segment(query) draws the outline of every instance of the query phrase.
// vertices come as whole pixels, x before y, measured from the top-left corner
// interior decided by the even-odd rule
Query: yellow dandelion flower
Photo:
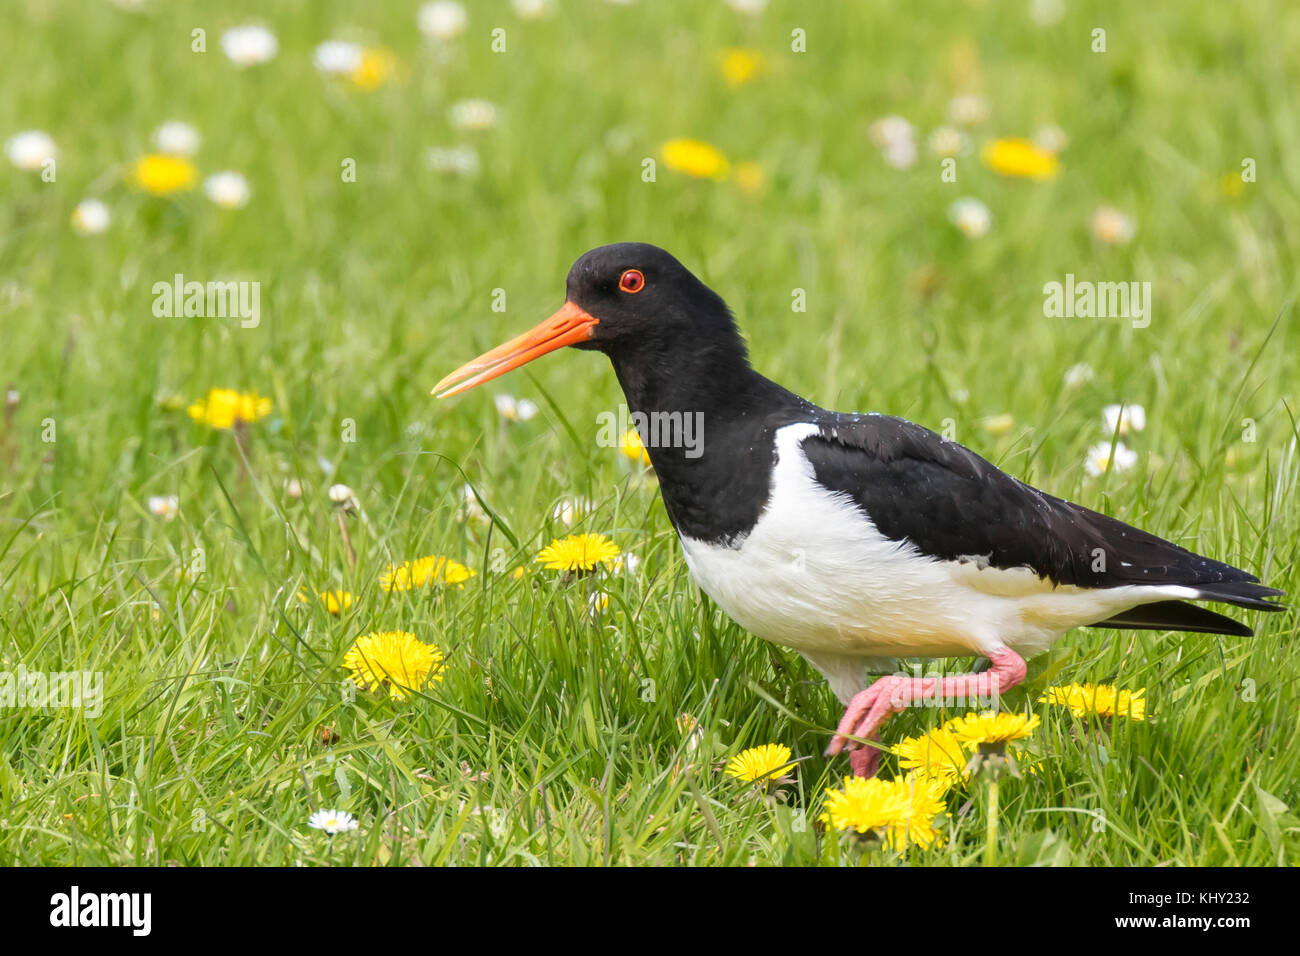
[[[686,138],[676,138],[664,143],[661,150],[662,162],[671,170],[694,177],[712,179],[720,181],[726,179],[730,170],[730,165],[722,152],[707,142]]]
[[[865,834],[889,828],[903,813],[901,793],[890,781],[874,778],[845,777],[843,790],[827,788],[821,820],[835,829]]]
[[[131,166],[128,179],[139,188],[156,196],[167,196],[175,193],[192,189],[197,182],[198,172],[194,164],[184,157],[160,154],[150,154],[140,158]]]
[[[348,670],[354,683],[371,691],[385,689],[391,699],[404,700],[412,691],[421,691],[432,681],[440,681],[444,678],[440,671],[443,655],[436,646],[422,642],[412,633],[404,631],[372,632],[357,638],[344,657],[343,666]]]
[[[729,761],[725,769],[726,774],[744,782],[767,781],[783,776],[795,766],[790,748],[780,744],[766,744],[761,746],[744,750]]]
[[[573,571],[591,571],[599,564],[609,565],[621,552],[618,546],[602,534],[584,533],[555,540],[540,551],[535,560],[549,570]]]
[[[1247,183],[1242,177],[1241,171],[1230,171],[1222,176],[1219,181],[1219,190],[1222,195],[1228,198],[1238,198],[1244,193]]]
[[[355,596],[349,592],[341,590],[332,590],[330,591],[320,592],[317,596],[324,604],[328,613],[337,616],[352,606],[355,602]],[[313,599],[311,595],[306,592],[300,592],[298,596],[301,603],[310,603]]]
[[[911,778],[890,780],[875,778],[845,777],[843,790],[827,789],[825,797],[825,808],[820,820],[837,830],[848,831],[862,835],[875,834],[892,847],[902,848],[910,842],[924,848],[943,843],[943,835],[934,825],[935,817],[944,811],[943,787],[932,779]]]
[[[984,418],[981,422],[982,427],[990,434],[996,436],[1004,435],[1011,431],[1015,423],[1014,416],[1010,414],[1001,414]]]
[[[920,777],[933,779],[946,787],[967,776],[968,755],[961,742],[948,727],[936,727],[917,737],[909,737],[891,747],[891,752],[898,756],[900,768],[911,771]]]
[[[381,574],[381,586],[387,591],[404,591],[436,585],[457,585],[463,587],[463,583],[476,574],[474,570],[449,558],[441,556],[427,556],[398,565],[389,565],[386,571]]]
[[[955,738],[967,746],[978,746],[981,752],[1003,753],[1007,743],[1027,737],[1041,724],[1038,715],[1026,716],[1022,714],[988,713],[981,714],[970,713],[964,716],[951,719],[945,726]]]
[[[639,434],[636,429],[629,429],[625,434],[620,444],[620,451],[627,458],[644,466],[649,467],[651,463],[649,455]]]
[[[1049,687],[1039,701],[1068,708],[1075,717],[1083,717],[1092,714],[1108,718],[1118,716],[1140,721],[1145,720],[1145,687],[1136,691],[1120,690],[1114,685],[1074,684]]]
[[[1060,171],[1060,162],[1056,154],[1036,145],[1029,140],[1021,138],[1005,138],[991,141],[985,145],[982,151],[982,159],[989,168],[1004,176],[1026,178],[1043,181],[1056,178]]]
[[[728,48],[724,53],[721,63],[722,75],[728,87],[735,89],[749,82],[758,76],[765,67],[765,61],[761,53],[753,49],[737,48]]]
[[[187,407],[187,413],[194,420],[216,429],[225,430],[232,428],[238,422],[255,423],[268,415],[273,407],[271,399],[259,395],[255,392],[243,393],[233,389],[215,388],[210,390],[206,397],[198,399]]]
[[[733,179],[742,192],[748,195],[756,195],[763,191],[765,184],[765,172],[759,163],[751,161],[746,161],[737,164],[734,169]]]
[[[934,825],[935,818],[946,810],[944,799],[947,788],[942,782],[930,777],[920,778],[915,775],[910,775],[906,778],[891,781],[903,794],[905,813],[889,833],[889,842],[896,847],[909,843],[914,843],[924,849],[944,842],[943,834]]]
[[[361,50],[360,61],[348,76],[354,86],[365,91],[373,91],[388,82],[396,74],[397,60],[392,50],[380,47]]]

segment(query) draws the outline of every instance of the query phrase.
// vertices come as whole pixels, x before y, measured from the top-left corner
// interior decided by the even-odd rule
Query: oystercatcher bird
[[[968,449],[919,425],[880,413],[848,414],[825,410],[758,374],[749,364],[745,344],[726,303],[663,249],[639,242],[596,247],[577,260],[568,275],[566,303],[550,319],[453,371],[433,389],[440,398],[460,393],[563,346],[603,352],[610,359],[630,409],[649,420],[702,422],[702,443],[644,440],[689,569],[700,588],[740,625],[759,637],[798,650],[826,679],[846,709],[827,754],[849,750],[854,773],[873,776],[879,764],[879,728],[892,713],[930,698],[992,701],[1025,678],[1025,657],[1043,652],[1068,630],[1079,626],[1190,631],[1250,637],[1250,627],[1187,601],[1212,601],[1265,612],[1283,609],[1271,599],[1282,595],[1250,574],[1024,484]],[[862,690],[866,674],[897,659],[968,656],[987,658],[983,672],[940,678],[886,676]]]

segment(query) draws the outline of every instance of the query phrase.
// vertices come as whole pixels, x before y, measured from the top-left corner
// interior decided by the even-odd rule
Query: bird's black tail
[[[1185,601],[1170,600],[1141,605],[1090,626],[1106,628],[1168,630],[1241,636],[1254,636],[1251,628],[1233,619]],[[1197,586],[1198,594],[1196,599],[1225,603],[1248,609],[1275,612],[1285,610],[1285,606],[1267,599],[1283,596],[1285,592],[1255,583],[1254,582],[1221,582]]]
[[[1197,585],[1193,585],[1199,591],[1197,599],[1225,603],[1248,609],[1268,611],[1279,611],[1286,610],[1284,606],[1271,599],[1284,596],[1285,592],[1253,582],[1239,581]]]

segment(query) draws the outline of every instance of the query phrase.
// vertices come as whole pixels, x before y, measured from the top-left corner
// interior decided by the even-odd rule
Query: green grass
[[[798,655],[745,634],[692,585],[654,485],[594,439],[598,414],[622,401],[607,363],[594,354],[562,353],[461,399],[435,403],[427,391],[446,371],[554,310],[569,263],[592,245],[631,238],[665,245],[733,305],[762,371],[826,407],[886,411],[940,428],[1023,479],[1299,590],[1296,393],[1300,157],[1300,10],[1279,1],[1160,9],[1117,2],[1037,27],[1020,4],[913,9],[774,1],[761,19],[740,18],[722,3],[612,5],[562,0],[551,19],[525,24],[502,2],[472,3],[470,31],[442,64],[421,44],[413,3],[155,3],[138,15],[98,1],[25,0],[0,11],[0,55],[13,79],[0,97],[0,137],[35,126],[62,147],[54,184],[7,166],[0,173],[0,381],[22,393],[0,438],[0,670],[103,672],[104,711],[0,709],[0,862],[26,864],[791,864],[858,861],[859,851],[815,826],[822,794],[848,767],[820,756],[840,707]],[[1102,865],[1294,864],[1300,851],[1300,672],[1294,613],[1251,617],[1256,638],[1076,630],[1031,666],[1029,685],[1006,702],[1043,713],[1041,773],[1001,784],[1001,861]],[[1003,180],[968,155],[951,185],[927,150],[909,172],[886,167],[866,133],[873,119],[900,112],[928,134],[962,83],[978,82],[993,110],[974,142],[1057,123],[1071,138],[1055,182]],[[255,190],[248,208],[227,213],[195,193],[168,202],[132,194],[119,173],[168,118],[188,119],[202,130],[201,170],[240,169]],[[549,516],[557,500],[578,494],[599,506],[577,529],[605,532],[644,560],[636,573],[600,581],[613,600],[599,619],[587,614],[587,587],[539,570],[508,576],[564,528]],[[446,652],[445,680],[405,704],[343,693],[341,659],[354,637],[375,629],[411,629]],[[260,280],[262,323],[153,317],[151,285],[174,275]],[[1065,276],[1154,283],[1153,322],[1044,318],[1042,285]],[[660,170],[644,184],[640,162],[672,136],[698,136],[767,173],[761,196]],[[321,78],[310,63],[314,45],[352,29],[397,51],[403,81],[367,94]],[[1035,702],[1049,680],[1146,686],[1151,720],[1096,727]],[[191,423],[183,405],[216,385],[260,390],[274,400],[272,416],[250,428],[246,469],[232,437]],[[1081,466],[1108,402],[1141,402],[1149,413],[1134,469],[1091,480]],[[377,581],[388,561],[445,553],[480,570],[465,588],[386,595]],[[774,801],[720,774],[728,755],[775,740],[805,759]],[[947,846],[897,859],[950,865],[983,861],[985,793],[953,798]],[[282,43],[273,62],[239,72],[219,52],[221,30],[262,16]],[[1106,247],[1090,237],[1087,218],[1103,202],[1125,209],[1139,224],[1132,244]],[[721,83],[716,61],[731,44],[761,49],[767,72],[734,92]],[[990,235],[972,243],[946,221],[949,203],[969,194],[994,212]],[[449,127],[447,105],[467,96],[498,103],[497,128],[469,134]],[[349,523],[358,563],[350,567],[326,488],[337,480],[354,488],[365,514]],[[430,146],[476,145],[483,171],[460,179],[425,168]],[[93,193],[114,210],[106,235],[79,237],[67,225],[74,204]],[[339,619],[296,599],[300,589],[349,588],[361,600]],[[330,840],[305,824],[320,806],[352,811],[360,830]],[[505,391],[539,402],[535,420],[505,427],[491,401]],[[466,478],[501,519],[497,527],[457,518]],[[937,715],[908,711],[886,727],[887,741],[931,727]],[[1252,156],[1258,180],[1230,199],[1218,183]],[[698,750],[688,751],[676,719],[688,712],[706,729]],[[147,497],[179,494],[176,521],[150,516]],[[1083,361],[1097,371],[1090,384],[1064,389],[1064,370]],[[995,436],[980,421],[1007,413],[1013,428]],[[489,51],[493,26],[507,28],[507,53]],[[207,54],[189,52],[193,28],[207,28]],[[807,53],[789,52],[792,28],[807,30]],[[1088,49],[1096,26],[1107,29],[1108,53]],[[357,159],[357,183],[340,181],[343,158]],[[806,290],[807,314],[790,312],[794,288]],[[199,548],[203,573],[183,576]]]

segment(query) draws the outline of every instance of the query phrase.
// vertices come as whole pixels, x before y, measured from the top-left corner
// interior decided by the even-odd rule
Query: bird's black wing
[[[883,535],[893,540],[907,540],[923,552],[943,560],[976,560],[998,568],[1027,568],[1057,584],[1101,588],[1128,585],[1178,584],[1198,589],[1200,598],[1267,610],[1281,609],[1266,599],[1283,593],[1260,585],[1252,574],[1200,555],[1110,517],[1041,492],[1012,477],[968,449],[918,425],[890,416],[825,414],[818,420],[819,430],[804,440],[802,447],[821,485],[851,497]],[[1115,626],[1158,626],[1153,624],[1115,622]]]

